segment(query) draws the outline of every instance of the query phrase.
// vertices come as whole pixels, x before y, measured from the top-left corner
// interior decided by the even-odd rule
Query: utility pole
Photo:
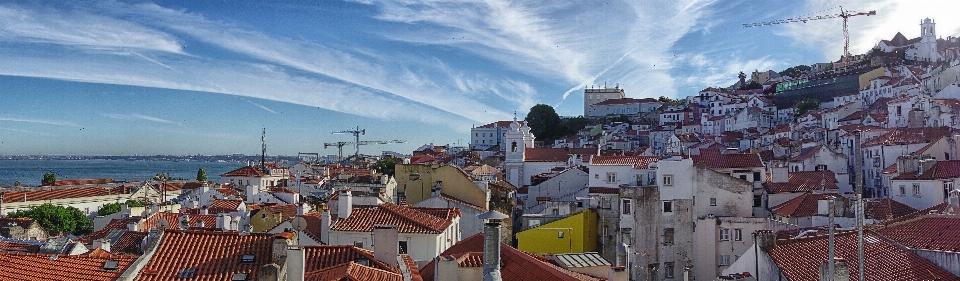
[[[863,226],[864,222],[863,217],[864,213],[863,212],[863,172],[861,168],[863,159],[862,160],[861,141],[861,130],[855,130],[855,145],[856,149],[854,153],[856,166],[856,192],[857,196],[856,207],[857,228],[858,238],[857,242],[858,248],[858,275],[860,281],[864,281],[864,267],[864,237]]]

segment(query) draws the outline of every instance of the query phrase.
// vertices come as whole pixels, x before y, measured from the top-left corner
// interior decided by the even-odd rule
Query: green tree
[[[531,132],[539,141],[543,141],[551,144],[557,136],[557,130],[560,123],[560,118],[552,106],[544,104],[537,104],[531,108],[529,113],[527,114],[526,121],[531,130]]]
[[[129,200],[128,200],[124,203],[129,207],[142,207],[146,206],[146,204],[140,201],[139,201],[131,199]]]
[[[586,127],[589,123],[589,119],[582,116],[576,116],[578,117],[567,118],[563,118],[559,127],[556,134],[557,137],[560,137],[568,135],[575,134]]]
[[[18,181],[15,181],[14,186],[19,186],[22,184]]]
[[[53,185],[56,180],[56,176],[54,173],[48,172],[49,173],[45,173],[42,179],[41,184],[42,185]]]
[[[391,156],[387,156],[382,159],[378,160],[376,163],[371,166],[371,168],[381,173],[388,175],[392,177],[395,173],[395,169],[398,159]]]
[[[812,98],[808,98],[806,99],[801,101],[796,104],[797,110],[797,116],[801,115],[812,109],[818,109],[820,105],[820,104],[819,100]]]
[[[38,206],[34,206],[24,210],[18,210],[8,214],[7,217],[12,218],[28,217],[36,221],[46,230],[56,230],[62,232],[72,233],[75,235],[80,235],[88,233],[93,229],[93,221],[77,208],[71,206],[65,207],[46,203]]]
[[[761,84],[755,81],[751,81],[740,87],[740,90],[761,89],[763,88]]]
[[[104,216],[116,213],[120,211],[121,207],[121,203],[107,203],[109,204],[104,204],[97,212],[99,216]]]
[[[208,177],[204,169],[202,167],[198,169],[196,180],[202,182],[206,182],[208,178]]]
[[[683,101],[679,99],[672,99],[668,97],[664,96],[660,96],[658,99],[658,101],[665,103],[676,105],[680,105],[683,104]]]

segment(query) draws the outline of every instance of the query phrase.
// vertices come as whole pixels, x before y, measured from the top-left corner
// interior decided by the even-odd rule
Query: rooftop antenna
[[[262,143],[262,150],[261,159],[260,163],[261,169],[265,169],[265,155],[266,151],[265,136],[265,128],[264,126],[262,133],[261,139]]]

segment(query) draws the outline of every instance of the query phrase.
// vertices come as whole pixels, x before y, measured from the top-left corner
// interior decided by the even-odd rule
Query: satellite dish
[[[293,219],[292,219],[290,223],[292,228],[296,230],[297,231],[301,232],[307,227],[307,223],[305,219],[302,217],[297,217]]]
[[[161,229],[166,229],[170,227],[169,222],[165,219],[161,218],[158,223],[157,226]]]

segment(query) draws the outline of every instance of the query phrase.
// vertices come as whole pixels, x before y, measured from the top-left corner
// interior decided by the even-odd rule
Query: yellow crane
[[[843,18],[844,49],[843,55],[844,61],[844,65],[848,64],[850,55],[849,50],[849,42],[848,19],[855,16],[871,16],[876,15],[876,11],[863,12],[859,12],[844,10],[842,6],[839,6],[840,12],[839,14],[833,14],[809,16],[803,16],[779,20],[760,22],[747,24],[743,24],[743,28],[764,26],[788,23],[800,22],[805,23],[809,21],[836,18]]]

